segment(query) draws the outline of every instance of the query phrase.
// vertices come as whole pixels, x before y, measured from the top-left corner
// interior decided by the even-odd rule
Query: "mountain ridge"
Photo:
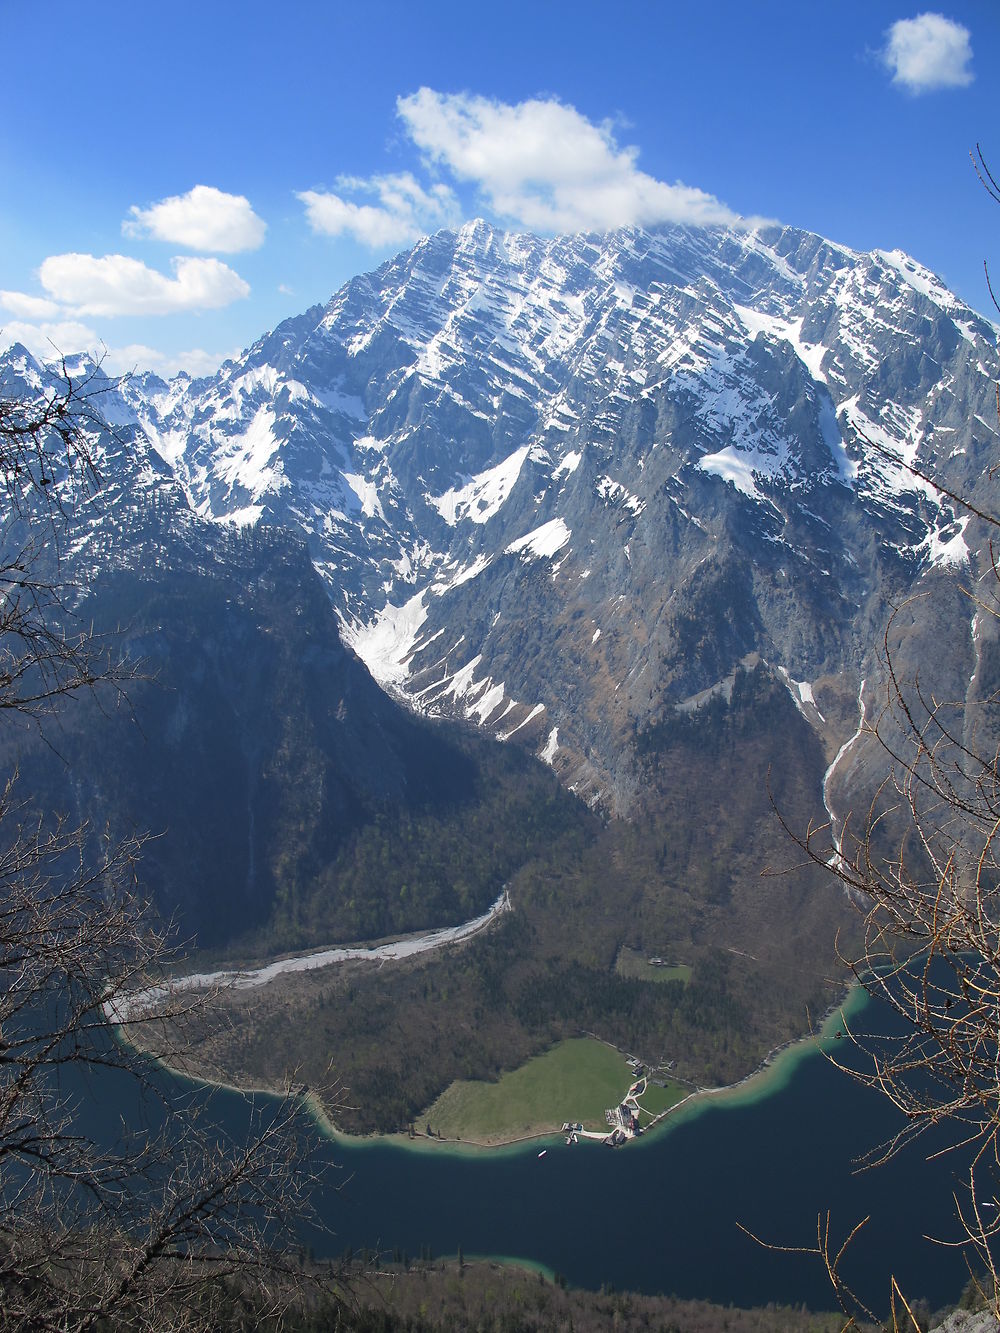
[[[995,685],[997,628],[955,586],[989,571],[987,529],[906,468],[906,460],[989,510],[994,333],[903,259],[856,255],[786,228],[755,235],[683,228],[537,241],[473,227],[432,237],[268,335],[210,379],[167,383],[146,377],[107,390],[117,436],[100,444],[107,504],[82,514],[70,540],[75,571],[99,600],[108,569],[133,590],[150,644],[177,668],[178,701],[208,722],[185,733],[174,708],[154,704],[149,749],[116,776],[113,735],[103,737],[110,805],[124,810],[127,772],[169,775],[150,801],[189,845],[151,851],[164,899],[209,917],[208,939],[260,953],[443,925],[477,913],[508,881],[513,912],[468,947],[387,975],[331,974],[287,1006],[285,989],[262,993],[212,1059],[251,1083],[293,1054],[314,1082],[334,1049],[363,1105],[354,1127],[405,1123],[453,1077],[485,1077],[583,1026],[656,1059],[665,1050],[694,1081],[736,1078],[838,992],[830,943],[848,907],[821,868],[761,876],[790,857],[772,801],[794,831],[865,809],[887,766],[869,730],[885,699],[878,659],[891,609],[899,668],[972,703]],[[380,692],[348,645],[409,708],[473,724],[454,763],[423,758],[430,734]],[[678,959],[692,970],[688,987],[668,992],[619,973],[622,950]],[[364,758],[360,824],[338,824],[338,793],[352,754]],[[388,736],[412,737],[402,805],[386,812],[378,775],[401,772]],[[212,787],[188,820],[182,798],[187,758]],[[354,738],[340,736],[338,671],[352,676]],[[256,549],[248,597],[228,548]],[[438,801],[434,784],[447,768],[463,799]],[[174,559],[184,585],[158,586],[158,566]],[[227,758],[223,781],[212,780],[216,750]],[[324,643],[336,671],[316,667]]]
[[[480,220],[425,239],[265,337],[213,378],[151,395],[138,384],[124,389],[138,423],[172,466],[198,512],[230,522],[260,521],[298,527],[329,590],[346,636],[382,684],[421,711],[462,716],[528,744],[589,798],[625,813],[614,789],[627,779],[629,732],[726,677],[747,652],[756,652],[800,682],[848,672],[856,684],[867,675],[887,609],[923,580],[981,559],[983,532],[906,465],[935,474],[957,495],[984,496],[983,474],[997,444],[988,401],[998,372],[994,329],[918,264],[898,251],[859,253],[791,227],[637,229],[547,240],[503,232]],[[853,723],[823,735],[834,752]]]

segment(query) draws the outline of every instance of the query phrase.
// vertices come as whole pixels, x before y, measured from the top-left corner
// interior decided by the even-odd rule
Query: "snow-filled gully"
[[[834,850],[829,863],[835,866],[841,855],[840,836],[837,829],[837,819],[829,800],[828,789],[830,781],[837,767],[864,732],[866,724],[866,709],[863,695],[867,679],[862,678],[859,688],[858,695],[859,722],[856,730],[840,748],[824,774],[822,786],[822,794],[824,805],[830,818],[831,837]]]

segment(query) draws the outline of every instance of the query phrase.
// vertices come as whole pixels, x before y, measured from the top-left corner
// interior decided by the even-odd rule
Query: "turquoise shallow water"
[[[815,1240],[817,1214],[832,1211],[834,1236],[842,1237],[866,1214],[872,1219],[854,1245],[846,1273],[858,1291],[880,1309],[887,1304],[889,1276],[894,1273],[904,1292],[939,1305],[957,1298],[967,1274],[960,1254],[929,1243],[923,1234],[953,1235],[951,1191],[960,1163],[950,1158],[928,1164],[919,1146],[877,1170],[855,1173],[856,1160],[895,1129],[899,1119],[881,1096],[861,1087],[823,1058],[814,1043],[787,1051],[768,1075],[724,1096],[692,1103],[673,1123],[618,1151],[587,1143],[569,1147],[559,1138],[493,1151],[414,1150],[388,1140],[347,1141],[317,1136],[316,1161],[337,1164],[313,1202],[323,1227],[303,1226],[300,1236],[319,1255],[339,1255],[347,1248],[409,1253],[507,1256],[533,1262],[586,1287],[612,1286],[748,1305],[777,1301],[830,1309],[833,1297],[817,1261],[764,1249],[740,1230],[739,1223],[776,1245],[808,1245]],[[212,1117],[237,1136],[249,1113],[246,1098],[226,1090],[200,1090]]]

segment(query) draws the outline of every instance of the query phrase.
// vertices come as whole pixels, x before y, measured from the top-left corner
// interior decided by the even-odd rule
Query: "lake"
[[[323,1151],[341,1162],[344,1181],[338,1193],[318,1200],[321,1215],[336,1237],[309,1237],[317,1253],[338,1254],[348,1247],[420,1253],[508,1256],[540,1264],[581,1286],[660,1292],[742,1305],[803,1302],[813,1308],[831,1308],[835,1302],[817,1259],[769,1251],[743,1234],[738,1222],[775,1245],[815,1244],[817,1214],[831,1210],[837,1245],[865,1215],[872,1218],[855,1243],[844,1273],[861,1296],[880,1309],[887,1305],[890,1272],[911,1297],[926,1297],[934,1307],[956,1300],[968,1275],[961,1255],[926,1241],[924,1233],[954,1236],[951,1193],[958,1164],[950,1159],[928,1164],[920,1145],[879,1169],[856,1173],[856,1160],[898,1127],[899,1118],[882,1096],[862,1087],[825,1060],[814,1045],[786,1052],[778,1072],[725,1099],[698,1102],[672,1124],[616,1151],[597,1143],[566,1146],[563,1137],[502,1150],[461,1152],[445,1147],[417,1150],[382,1142],[328,1143]]]
[[[326,1187],[313,1196],[320,1227],[302,1225],[299,1235],[318,1257],[339,1257],[346,1249],[421,1254],[507,1257],[538,1264],[581,1286],[660,1292],[744,1306],[774,1302],[832,1309],[833,1296],[817,1259],[778,1253],[754,1242],[739,1229],[739,1222],[774,1245],[805,1246],[815,1242],[817,1214],[831,1210],[836,1244],[867,1214],[872,1219],[855,1242],[843,1272],[861,1296],[880,1310],[887,1308],[890,1273],[909,1297],[925,1297],[936,1307],[956,1300],[968,1275],[960,1253],[931,1244],[923,1235],[955,1236],[951,1194],[958,1163],[949,1158],[928,1164],[918,1144],[887,1165],[857,1174],[855,1161],[898,1127],[898,1116],[883,1097],[862,1087],[825,1060],[814,1044],[802,1044],[783,1054],[774,1070],[732,1094],[691,1103],[673,1122],[616,1151],[595,1142],[566,1146],[562,1138],[488,1151],[380,1140],[349,1141],[317,1135],[316,1164],[337,1164]],[[247,1123],[251,1103],[239,1092],[197,1089],[213,1121],[236,1136]],[[97,1070],[88,1081],[96,1100],[80,1114],[93,1125],[128,1102],[121,1085]],[[192,1097],[191,1085],[157,1074],[183,1098]]]

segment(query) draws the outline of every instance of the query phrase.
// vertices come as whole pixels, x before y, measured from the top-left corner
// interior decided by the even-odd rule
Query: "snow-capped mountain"
[[[267,952],[454,924],[483,910],[509,877],[517,909],[459,991],[411,978],[390,1008],[376,982],[361,1010],[391,1028],[424,1002],[402,1039],[408,1061],[448,1078],[494,1074],[514,1032],[526,1053],[550,1042],[569,995],[573,1024],[602,1028],[604,996],[632,1015],[633,995],[613,991],[622,948],[687,960],[721,1027],[684,1026],[685,1077],[716,1081],[741,1062],[789,1038],[801,1013],[829,1004],[829,940],[845,909],[842,897],[822,872],[761,877],[761,868],[789,860],[772,800],[793,832],[861,811],[888,767],[870,732],[886,700],[878,659],[887,633],[901,679],[919,678],[954,734],[983,747],[981,702],[1000,686],[1000,620],[985,611],[996,585],[989,546],[1000,371],[995,330],[904,254],[859,254],[794,229],[668,229],[537,240],[475,224],[430,238],[268,335],[210,379],[93,381],[101,417],[90,442],[101,481],[92,503],[68,509],[60,571],[91,618],[157,677],[126,716],[67,709],[57,757],[42,743],[0,753],[43,807],[114,827],[163,829],[144,856],[144,882],[200,939]],[[44,391],[45,372],[16,348],[0,359],[0,395],[13,402]],[[345,639],[380,683],[416,711],[464,718],[508,744],[415,717],[379,690]],[[603,822],[570,797],[532,754],[588,802],[634,819]],[[385,1081],[381,1055],[351,1085],[376,1094]],[[429,1084],[396,1113],[405,1122],[441,1088]],[[479,1017],[496,1015],[497,1042],[481,1042]],[[631,1017],[609,1035],[636,1050]],[[451,1035],[473,1014],[474,1050]]]
[[[457,714],[530,746],[573,788],[624,812],[631,806],[632,738],[650,723],[726,689],[735,667],[758,654],[780,675],[832,757],[857,728],[860,681],[868,681],[890,607],[935,579],[985,567],[983,527],[926,479],[991,509],[989,469],[996,461],[995,385],[998,375],[995,330],[902,253],[860,255],[795,230],[670,229],[540,241],[477,224],[432,237],[274,332],[207,381],[139,376],[118,387],[97,378],[99,410],[116,429],[94,440],[103,488],[67,548],[85,574],[157,557],[168,540],[210,547],[211,520],[286,526],[303,533],[348,638],[382,684],[424,712]],[[978,664],[994,625],[959,600],[946,626],[915,611],[906,650],[914,663],[929,654],[962,692],[990,686]],[[4,359],[5,387],[24,385],[39,371],[17,350]],[[864,747],[841,753],[841,781]]]
[[[303,532],[349,639],[381,683],[424,711],[457,714],[531,744],[571,786],[624,807],[629,736],[651,720],[719,686],[748,654],[759,653],[784,677],[832,749],[855,727],[857,689],[892,603],[934,573],[967,565],[983,542],[976,523],[907,465],[990,507],[984,475],[997,458],[995,329],[902,252],[861,254],[792,228],[670,228],[540,240],[476,223],[431,237],[265,337],[208,381],[135,379],[122,390],[136,420],[200,514],[234,523],[286,524]],[[824,680],[852,705],[817,702]]]
[[[121,694],[107,682],[23,726],[11,709],[0,732],[0,766],[6,782],[17,771],[16,797],[43,820],[59,814],[103,846],[105,837],[150,833],[142,854],[142,886],[185,940],[221,945],[259,930],[261,949],[328,939],[350,940],[454,923],[487,908],[501,880],[538,847],[541,810],[571,825],[578,806],[530,756],[477,734],[457,734],[417,716],[384,693],[342,639],[328,597],[301,536],[282,528],[220,524],[194,514],[169,466],[148,442],[116,384],[89,361],[75,358],[65,367],[74,387],[70,406],[94,471],[67,466],[58,436],[38,441],[50,447],[36,484],[0,516],[0,545],[10,589],[24,569],[38,591],[37,609],[75,650],[81,638],[99,674],[124,657],[133,669]],[[32,419],[43,395],[65,395],[66,381],[16,347],[0,358],[0,392],[9,425]],[[18,671],[39,640],[8,633],[0,642],[5,668]],[[402,865],[405,891],[385,892],[388,870]],[[444,854],[462,867],[460,876],[439,872]],[[23,467],[40,468],[41,458],[28,451]],[[375,846],[379,873],[366,872]]]

